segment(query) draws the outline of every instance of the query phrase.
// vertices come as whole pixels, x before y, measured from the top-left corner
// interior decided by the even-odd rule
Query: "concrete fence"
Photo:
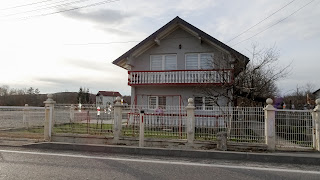
[[[266,99],[267,105],[265,108],[259,108],[221,107],[217,109],[212,109],[199,112],[194,105],[194,100],[189,98],[187,107],[166,108],[161,112],[152,112],[147,109],[133,107],[134,111],[128,111],[121,104],[120,97],[116,97],[116,102],[113,108],[112,124],[107,124],[108,126],[112,125],[110,133],[113,137],[113,144],[121,144],[121,140],[125,137],[134,137],[139,140],[139,146],[144,147],[146,139],[185,140],[186,144],[191,146],[200,141],[215,141],[215,142],[226,141],[234,143],[248,143],[265,144],[270,151],[286,148],[295,149],[307,149],[320,151],[320,99],[316,99],[316,107],[312,110],[279,110],[273,107],[273,103],[272,99]],[[51,141],[55,123],[59,121],[60,116],[57,116],[54,108],[55,102],[52,98],[52,95],[48,95],[48,99],[45,102],[44,140]],[[65,113],[71,120],[74,116],[71,110],[70,114]],[[127,115],[127,122],[123,118],[123,110]],[[26,117],[23,117],[23,123],[26,123]],[[25,110],[24,114],[29,114]],[[225,142],[220,143],[225,144]]]

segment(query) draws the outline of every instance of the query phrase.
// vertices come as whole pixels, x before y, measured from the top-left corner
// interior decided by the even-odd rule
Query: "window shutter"
[[[195,97],[194,99],[195,107],[197,108],[201,108],[202,110],[203,102],[203,97]]]
[[[158,104],[158,105],[165,109],[166,105],[166,96],[159,96],[158,99],[159,97]]]
[[[177,56],[175,55],[166,55],[165,58],[165,70],[176,70],[177,68]]]
[[[198,69],[198,54],[187,54],[186,57],[186,69],[189,70],[194,70]]]
[[[200,69],[212,69],[213,67],[214,61],[213,63],[213,58],[212,54],[211,54],[205,53],[207,54],[200,54]]]
[[[215,102],[214,104],[215,101],[213,100],[216,98],[212,97],[205,97],[205,107],[210,107],[214,106]]]
[[[160,55],[155,55],[151,56],[151,70],[162,70],[162,56]]]

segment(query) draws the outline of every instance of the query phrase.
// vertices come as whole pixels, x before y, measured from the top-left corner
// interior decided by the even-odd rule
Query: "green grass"
[[[185,139],[187,138],[185,133],[175,132],[172,131],[159,128],[154,128],[151,130],[146,129],[144,133],[144,135],[146,138],[150,138],[167,139]],[[139,129],[135,127],[129,126],[122,128],[122,136],[131,137],[138,137],[139,135]]]
[[[53,131],[55,133],[66,133],[81,134],[100,135],[112,135],[113,132],[112,131],[113,125],[111,124],[96,124],[88,123],[90,124],[84,123],[71,123],[69,124],[59,124],[54,126]]]

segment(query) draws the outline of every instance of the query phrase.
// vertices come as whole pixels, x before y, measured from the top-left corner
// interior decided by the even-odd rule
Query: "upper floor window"
[[[173,54],[168,54],[170,55],[151,55],[150,59],[151,63],[150,62],[151,66],[150,69],[153,70],[176,70],[177,68],[177,55]]]
[[[214,65],[213,58],[213,54],[211,53],[190,53],[185,55],[185,59],[186,69],[189,70],[206,69],[213,69]]]

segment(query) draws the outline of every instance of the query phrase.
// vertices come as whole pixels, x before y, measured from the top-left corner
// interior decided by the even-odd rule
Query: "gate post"
[[[313,111],[314,116],[312,117],[314,117],[315,127],[315,146],[317,151],[320,151],[320,98],[318,99],[316,99],[316,106]]]
[[[276,109],[274,108],[272,104],[273,104],[273,100],[270,98],[269,97],[266,101],[266,102],[268,105],[264,108],[265,114],[265,141],[267,145],[267,149],[274,152],[276,144],[275,129],[275,113]]]
[[[48,98],[45,102],[44,100],[45,108],[45,115],[44,132],[44,139],[47,141],[51,141],[51,137],[53,124],[54,123],[53,119],[53,115],[54,105],[56,102],[52,100],[53,95],[52,94],[48,94],[47,96]]]
[[[194,100],[191,98],[189,98],[188,101],[188,106],[186,107],[187,113],[187,123],[186,121],[187,129],[187,140],[188,144],[193,144],[194,140],[195,132],[195,111]]]
[[[122,123],[122,109],[123,105],[121,105],[121,99],[118,95],[118,97],[116,97],[116,103],[114,105],[114,117],[113,134],[114,136],[113,143],[116,144],[119,142],[119,138],[121,133]]]
[[[144,147],[144,121],[145,123],[144,116],[144,110],[141,110],[140,113],[140,123],[138,124],[140,124],[139,128],[140,126],[139,133],[139,147]]]

